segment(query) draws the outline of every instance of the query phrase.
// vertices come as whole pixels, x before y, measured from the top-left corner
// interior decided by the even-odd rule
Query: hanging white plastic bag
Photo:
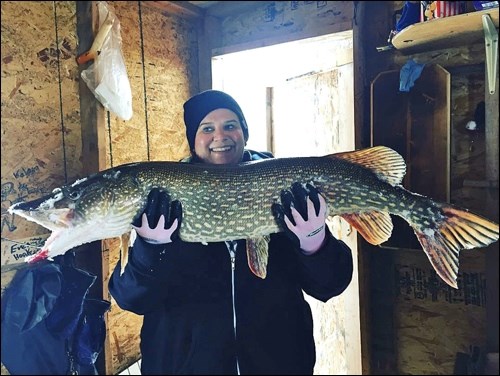
[[[99,21],[99,30],[93,43],[91,49],[77,59],[79,64],[94,59],[94,63],[88,68],[81,73],[81,77],[98,100],[105,108],[123,120],[130,120],[133,114],[132,107],[132,96],[131,89],[121,49],[122,41],[120,31],[120,23],[116,15],[112,6],[103,1],[98,1]]]

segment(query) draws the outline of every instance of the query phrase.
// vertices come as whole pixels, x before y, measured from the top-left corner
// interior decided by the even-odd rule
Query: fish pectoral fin
[[[133,243],[135,239],[136,235],[135,231],[130,231],[132,232],[127,232],[121,235],[120,238],[120,258],[121,264],[120,277],[124,272],[125,268],[128,262],[128,254],[129,248]]]
[[[260,237],[251,239],[247,239],[246,244],[247,257],[248,261],[248,265],[250,269],[256,276],[260,278],[265,279],[267,274],[268,252],[268,244],[270,240],[270,235]]]
[[[391,236],[393,228],[392,220],[388,212],[373,211],[371,212],[342,214],[341,217],[343,218],[360,233],[365,240],[371,244],[378,245],[388,240]]]

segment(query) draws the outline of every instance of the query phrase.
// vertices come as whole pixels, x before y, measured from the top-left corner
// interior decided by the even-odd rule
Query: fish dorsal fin
[[[392,234],[393,224],[389,213],[377,211],[373,211],[371,212],[342,214],[341,217],[343,218],[360,233],[365,240],[371,244],[378,245],[388,240]]]
[[[332,156],[344,159],[360,165],[371,170],[382,180],[392,185],[393,186],[400,185],[406,172],[406,164],[402,156],[392,149],[384,146],[376,146],[374,147],[368,148],[355,151],[332,154]]]
[[[268,244],[270,240],[270,235],[266,235],[261,237],[251,239],[247,239],[246,244],[247,249],[247,253],[248,265],[250,269],[256,276],[260,278],[265,279],[267,274],[268,252]]]

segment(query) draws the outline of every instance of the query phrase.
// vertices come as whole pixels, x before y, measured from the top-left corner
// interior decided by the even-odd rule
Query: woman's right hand
[[[180,201],[176,200],[172,201],[168,193],[157,188],[153,188],[148,195],[146,207],[141,215],[134,219],[132,224],[137,234],[145,241],[152,244],[167,244],[177,239],[182,219],[182,206]]]

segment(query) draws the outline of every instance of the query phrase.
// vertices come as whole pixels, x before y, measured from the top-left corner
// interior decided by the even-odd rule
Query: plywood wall
[[[178,17],[162,14],[158,9],[154,9],[134,1],[112,3],[121,24],[123,49],[123,53],[132,90],[134,115],[130,121],[123,121],[109,113],[107,156],[107,167],[134,161],[157,160],[178,160],[188,154],[189,150],[184,134],[182,104],[192,94],[197,91],[197,82],[196,75],[198,49],[195,24],[191,21]]]
[[[178,160],[188,155],[189,149],[185,136],[182,104],[197,91],[197,55],[198,51],[196,23],[186,19],[162,13],[157,9],[146,7],[143,2],[128,1],[112,3],[121,26],[122,49],[133,96],[133,118],[128,121],[122,121],[111,113],[106,114],[107,125],[106,166],[111,167],[130,162],[153,160]],[[119,372],[140,358],[139,339],[142,317],[120,309],[109,295],[112,305],[111,310],[108,316],[108,338],[110,342],[112,371]],[[109,276],[119,259],[119,239],[104,240],[104,255],[109,261],[109,269],[103,283],[107,286]]]
[[[2,158],[2,246],[9,246],[9,251],[1,256],[12,257],[19,252],[34,253],[34,248],[12,250],[10,240],[19,240],[47,233],[46,229],[6,213],[7,209],[11,204],[32,199],[51,192],[53,188],[77,177],[81,170],[79,99],[75,55],[77,45],[74,2],[2,2],[2,32],[1,36],[2,76],[1,102],[2,120],[2,140],[1,144]]]
[[[41,2],[1,2],[2,18],[2,87],[1,92],[2,128],[2,260],[22,261],[28,252],[33,254],[49,233],[46,229],[20,218],[7,214],[7,207],[16,202],[30,200],[51,192],[53,188],[83,177],[82,140],[80,119],[79,76],[76,62],[78,41],[76,19],[76,3],[71,1]],[[111,113],[104,111],[106,132],[106,168],[129,162],[152,160],[177,160],[190,153],[185,139],[182,115],[182,103],[198,90],[198,51],[196,22],[166,14],[136,1],[108,2],[114,9],[121,26],[122,52],[131,86],[133,99],[133,118],[124,122]],[[113,303],[107,322],[111,354],[110,373],[117,373],[139,358],[139,335],[142,317],[121,310],[109,295],[103,297]],[[103,241],[103,257],[109,261],[109,270],[105,270],[103,284],[107,286],[109,276],[119,258],[119,243],[117,239]],[[16,272],[2,272],[2,291]]]
[[[487,277],[489,268],[497,270],[492,275],[498,275],[498,266],[487,265],[487,254],[498,253],[498,243],[483,249],[469,250],[460,252],[459,291],[442,284],[433,271],[424,253],[418,250],[393,249],[383,250],[365,247],[371,258],[371,319],[368,328],[371,332],[371,374],[453,374],[458,353],[470,355],[474,347],[478,347],[483,353],[489,350],[487,344],[494,329],[498,334],[498,324],[492,326],[487,319],[490,304],[496,305],[498,313],[498,278]],[[451,73],[451,102],[450,113],[451,121],[450,147],[451,168],[450,201],[498,222],[498,213],[492,215],[491,207],[498,207],[498,180],[489,180],[486,173],[488,148],[498,151],[498,138],[488,137],[484,131],[470,132],[465,129],[466,123],[473,118],[477,104],[482,100],[491,101],[494,96],[485,95],[485,60],[484,43],[469,45],[454,45],[447,49],[433,50],[407,55],[394,51],[379,53],[373,47],[385,45],[388,33],[394,26],[391,21],[392,13],[403,6],[405,2],[383,2],[385,7],[373,10],[384,17],[374,17],[380,21],[377,31],[369,32],[370,44],[366,44],[367,57],[366,78],[371,81],[381,72],[393,69],[399,71],[410,59],[425,64],[425,69],[438,63]],[[486,299],[489,290],[496,291],[496,299]],[[492,123],[493,127],[498,129],[497,123]],[[429,186],[435,182],[428,181]]]
[[[30,200],[51,192],[53,188],[76,178],[81,172],[81,142],[77,66],[75,61],[77,41],[76,34],[75,3],[69,1],[47,2],[21,2],[1,1],[2,22],[1,47],[2,74],[1,81],[1,134],[2,234],[2,265],[22,262],[25,257],[36,252],[47,236],[47,230],[33,223],[7,213],[8,207],[17,202]],[[2,272],[2,293],[16,271]],[[2,374],[7,372],[2,365]]]
[[[260,43],[271,40],[285,42],[299,38],[310,37],[352,29],[353,11],[353,3],[346,1],[263,1],[257,3],[253,9],[237,14],[230,15],[223,20],[221,33],[222,37],[221,46],[229,46]]]
[[[416,251],[400,250],[395,253],[395,304],[394,308],[396,336],[395,341],[398,350],[397,359],[397,369],[406,374],[434,375],[439,374],[454,374],[454,370],[457,353],[472,354],[473,347],[484,348],[486,341],[486,281],[484,271],[484,260],[485,250],[465,251],[461,252],[460,272],[458,278],[459,290],[454,289],[448,286],[437,277],[423,252]]]

